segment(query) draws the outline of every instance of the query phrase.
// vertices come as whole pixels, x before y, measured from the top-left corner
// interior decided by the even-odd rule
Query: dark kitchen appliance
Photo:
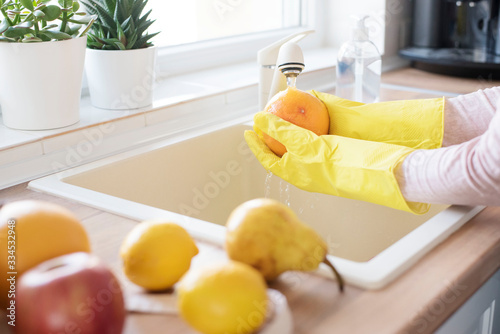
[[[399,55],[412,61],[412,66],[428,71],[450,75],[474,77],[486,79],[500,79],[500,54],[499,27],[498,22],[500,6],[500,0],[412,0],[413,11],[412,18],[412,38],[411,47],[401,50]]]

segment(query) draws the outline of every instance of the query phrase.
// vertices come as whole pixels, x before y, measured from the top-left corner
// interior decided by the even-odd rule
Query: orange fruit
[[[8,301],[8,293],[10,285],[7,279],[13,276],[18,280],[20,275],[29,269],[45,261],[58,256],[81,251],[90,253],[90,245],[87,233],[79,221],[70,211],[63,207],[52,203],[33,200],[22,200],[5,204],[0,210],[0,304],[3,308]],[[13,272],[18,274],[7,274]]]
[[[328,110],[321,100],[309,93],[293,87],[288,88],[278,93],[269,101],[264,110],[272,113],[289,122],[312,131],[318,135],[328,135],[330,122]],[[277,155],[281,157],[286,151],[285,146],[278,141],[264,133],[263,138],[268,147]]]

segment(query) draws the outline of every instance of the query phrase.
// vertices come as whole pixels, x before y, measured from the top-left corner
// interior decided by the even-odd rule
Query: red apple
[[[118,281],[108,267],[97,257],[87,253],[79,252],[58,257],[47,261],[27,271],[19,277],[15,299],[16,309],[16,324],[14,328],[17,333],[42,334],[118,334],[122,332],[125,318],[124,298]]]

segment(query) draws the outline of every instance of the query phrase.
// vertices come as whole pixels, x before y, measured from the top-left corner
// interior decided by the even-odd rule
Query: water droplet
[[[290,207],[290,187],[289,183],[285,182],[284,180],[280,180],[280,201],[289,207]]]
[[[270,198],[271,189],[271,185],[272,177],[273,173],[271,171],[267,171],[267,174],[265,179],[265,183],[264,188],[265,186],[265,192],[264,197],[266,198]]]

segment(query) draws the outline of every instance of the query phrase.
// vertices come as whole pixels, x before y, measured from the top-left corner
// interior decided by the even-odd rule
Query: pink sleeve
[[[409,201],[431,203],[471,205],[489,205],[496,206],[500,205],[500,114],[498,111],[493,117],[486,131],[481,135],[461,144],[432,150],[417,150],[407,156],[400,167],[395,171],[403,196]]]
[[[485,132],[496,111],[497,101],[500,101],[500,86],[488,89],[476,91],[476,92],[447,99],[445,104],[444,115],[444,128],[443,147],[449,146],[465,142],[480,135]]]

